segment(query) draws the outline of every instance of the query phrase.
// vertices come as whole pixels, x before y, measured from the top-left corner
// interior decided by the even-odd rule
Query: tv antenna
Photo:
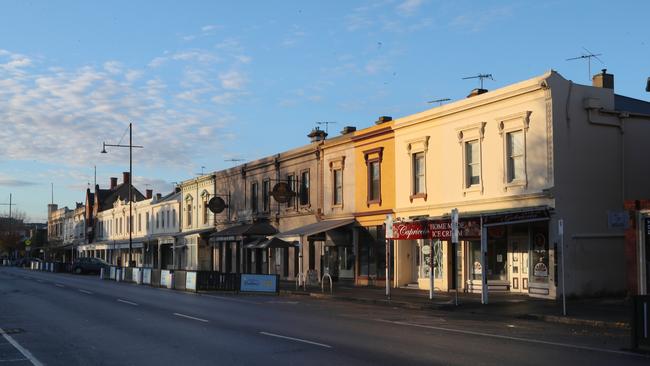
[[[229,159],[228,159],[223,160],[227,162],[231,162],[235,163],[244,161],[244,159],[238,158],[231,158]]]
[[[586,52],[587,53],[580,56],[579,56],[566,59],[566,61],[579,60],[583,59],[587,59],[588,63],[588,79],[591,79],[592,74],[591,73],[591,59],[594,58],[604,65],[604,63],[600,58],[599,60],[598,56],[602,56],[602,53],[595,54],[590,51],[584,47],[582,47]]]
[[[12,217],[12,207],[17,205],[14,203],[12,203],[12,193],[10,193],[9,198],[9,203],[0,203],[0,205],[7,206],[9,206],[9,219],[13,218]]]
[[[440,107],[443,103],[452,100],[449,98],[441,98],[443,99],[439,99],[428,101],[426,102],[429,104],[434,103],[438,103],[438,104]]]
[[[463,77],[462,80],[473,79],[479,79],[480,87],[480,89],[483,89],[484,80],[487,79],[493,80],[494,81],[492,74],[478,74],[478,75],[467,77]]]
[[[330,121],[319,121],[321,122],[316,122],[316,124],[321,125],[325,125],[326,127],[325,132],[328,133],[328,128],[329,124],[335,124],[338,122]]]
[[[195,173],[195,175],[200,175],[200,176],[204,175],[204,172],[205,166],[201,166],[201,173]]]

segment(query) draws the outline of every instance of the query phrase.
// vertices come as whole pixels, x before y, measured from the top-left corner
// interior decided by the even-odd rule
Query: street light
[[[132,233],[133,229],[132,210],[132,203],[133,199],[132,190],[133,185],[132,162],[132,148],[143,148],[143,146],[135,145],[132,144],[132,123],[129,123],[129,145],[112,144],[108,144],[103,141],[103,148],[101,153],[106,154],[106,146],[113,147],[118,147],[129,148],[129,218],[128,222],[129,230],[129,266],[132,266]]]

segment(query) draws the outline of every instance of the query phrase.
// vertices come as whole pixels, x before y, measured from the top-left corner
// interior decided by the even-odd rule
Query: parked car
[[[107,262],[100,258],[92,257],[82,257],[74,261],[72,265],[72,269],[73,273],[77,274],[88,273],[99,273],[103,267],[106,271],[111,267]]]

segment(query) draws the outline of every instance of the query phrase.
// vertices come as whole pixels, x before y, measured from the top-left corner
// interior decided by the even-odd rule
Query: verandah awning
[[[275,235],[274,237],[288,242],[295,241],[300,241],[300,237],[314,235],[338,228],[351,224],[355,222],[355,218],[350,218],[348,219],[330,220],[326,220],[307,225]]]

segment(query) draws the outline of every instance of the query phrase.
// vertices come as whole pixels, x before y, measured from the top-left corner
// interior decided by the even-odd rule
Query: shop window
[[[359,272],[361,276],[369,276],[379,278],[385,278],[386,256],[386,247],[384,230],[382,226],[371,226],[364,228],[367,230],[361,230],[359,234],[359,264],[360,268]]]
[[[486,262],[487,266],[487,276],[488,280],[508,280],[507,269],[507,238],[505,226],[488,227],[487,254]],[[480,280],[484,269],[481,264],[481,241],[471,241],[469,247],[470,253],[470,268],[471,278],[475,280]]]
[[[549,254],[548,231],[548,222],[544,222],[542,223],[537,223],[531,224],[531,235],[532,241],[531,256],[532,282],[541,283],[548,283],[549,277]]]
[[[419,240],[418,244],[419,248],[416,259],[419,264],[419,278],[430,278],[430,267],[432,256],[433,254],[434,272],[434,279],[442,279],[444,271],[444,259],[443,242],[439,240]]]

